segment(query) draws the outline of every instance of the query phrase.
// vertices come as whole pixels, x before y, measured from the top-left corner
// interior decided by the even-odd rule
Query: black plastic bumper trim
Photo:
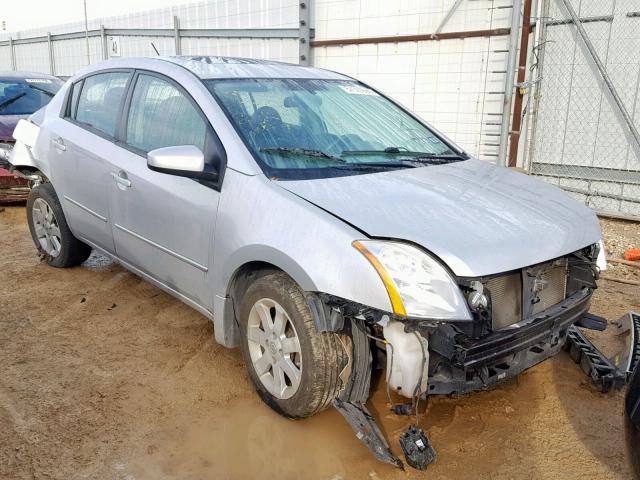
[[[589,310],[591,293],[588,289],[574,294],[561,303],[546,310],[530,323],[521,327],[508,330],[495,332],[481,339],[462,338],[456,337],[456,354],[453,363],[458,367],[466,369],[490,363],[509,355],[526,349],[540,343],[549,343],[554,344],[558,342],[562,332],[581,318]]]

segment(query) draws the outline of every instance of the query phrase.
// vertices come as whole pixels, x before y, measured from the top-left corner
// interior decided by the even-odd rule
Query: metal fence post
[[[537,0],[536,13],[535,33],[534,42],[531,54],[531,62],[536,64],[534,79],[542,80],[545,50],[546,36],[546,22],[548,17],[550,0]],[[527,116],[527,126],[525,129],[525,148],[523,162],[523,166],[528,173],[531,173],[531,166],[534,159],[536,138],[538,123],[538,114],[540,106],[541,86],[538,81],[531,86],[530,99],[534,99],[532,107],[528,109]],[[532,123],[530,133],[528,126],[530,119]]]
[[[9,43],[11,67],[12,70],[16,70],[16,62],[15,51],[12,37],[9,37],[8,41]]]
[[[102,47],[102,56],[103,60],[107,60],[108,58],[108,48],[106,34],[104,25],[100,25],[100,35]]]
[[[310,65],[310,35],[311,31],[310,26],[310,8],[311,0],[306,0],[305,2],[301,1],[299,3],[299,63],[302,65]]]
[[[51,33],[47,31],[47,40],[49,57],[50,73],[51,75],[55,75],[55,70],[54,53],[53,49]]]
[[[175,54],[177,55],[181,55],[182,53],[181,45],[180,30],[179,20],[178,16],[174,16],[173,18],[174,22],[174,32],[175,50]]]
[[[500,142],[498,156],[498,165],[507,166],[507,157],[511,119],[511,110],[514,91],[514,78],[516,71],[517,51],[521,20],[520,20],[522,0],[514,0],[513,5],[510,31],[509,48],[506,72],[502,118],[500,133]]]
[[[520,8],[522,5],[522,0],[514,0],[511,15],[511,31],[509,35],[509,54],[507,58],[507,65],[504,84],[504,102],[502,106],[502,122],[500,126],[500,146],[498,152],[498,165],[507,167],[507,153],[509,145],[509,128],[511,125],[511,103],[513,99],[513,94],[514,84],[513,80],[516,73],[516,64],[518,49],[518,40],[520,36]]]
[[[625,132],[630,136],[629,140],[634,146],[637,154],[640,158],[640,134],[635,125],[605,68],[581,21],[574,9],[569,0],[557,0],[561,1],[574,23],[579,34],[595,64],[615,105],[614,109],[618,111],[622,118],[622,122],[626,125],[627,129]]]

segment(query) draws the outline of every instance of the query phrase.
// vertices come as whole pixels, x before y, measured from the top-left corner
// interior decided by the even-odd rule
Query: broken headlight
[[[401,316],[448,320],[472,320],[471,315],[458,285],[446,269],[435,259],[423,251],[411,245],[392,241],[362,240],[353,242],[353,246],[361,252],[375,268],[384,283],[390,298],[394,313]]]

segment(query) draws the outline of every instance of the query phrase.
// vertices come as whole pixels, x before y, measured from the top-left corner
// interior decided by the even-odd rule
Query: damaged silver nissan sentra
[[[474,159],[431,126],[369,86],[339,73],[283,63],[216,57],[173,57],[112,60],[86,68],[69,80],[48,106],[17,126],[11,163],[33,183],[27,207],[29,227],[37,248],[51,266],[66,267],[82,263],[94,248],[213,319],[216,340],[227,347],[241,347],[251,379],[260,397],[278,413],[291,418],[308,417],[332,405],[341,412],[378,459],[400,466],[366,407],[372,370],[386,357],[387,389],[412,401],[394,411],[413,411],[424,396],[486,389],[554,355],[561,348],[569,327],[584,318],[604,259],[599,224],[593,212],[557,188],[527,176]],[[422,469],[435,455],[424,433],[414,425],[399,439],[409,463]]]

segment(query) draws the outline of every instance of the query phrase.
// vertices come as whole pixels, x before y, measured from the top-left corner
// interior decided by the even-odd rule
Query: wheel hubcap
[[[250,311],[247,332],[249,351],[254,370],[267,390],[278,399],[287,399],[293,396],[299,388],[301,379],[302,363],[300,343],[297,333],[290,318],[282,306],[273,300],[265,298],[256,302]]]
[[[35,233],[38,241],[43,250],[52,257],[56,257],[60,254],[61,248],[61,234],[57,220],[50,205],[43,198],[37,198],[32,205],[32,215]]]

